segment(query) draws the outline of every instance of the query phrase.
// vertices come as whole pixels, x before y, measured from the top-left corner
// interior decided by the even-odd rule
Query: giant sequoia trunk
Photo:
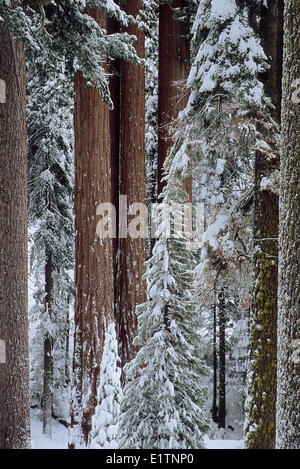
[[[189,4],[184,0],[175,0],[171,3],[167,2],[159,4],[159,73],[158,78],[159,82],[158,97],[158,196],[162,191],[166,181],[163,181],[164,173],[163,165],[171,145],[172,145],[172,134],[170,126],[174,120],[178,117],[178,113],[185,108],[188,100],[188,93],[184,95],[178,86],[178,82],[184,82],[188,77],[190,66],[190,55],[189,28],[187,20],[183,21],[176,17],[175,9],[179,7],[181,16],[184,8]],[[191,202],[192,196],[191,177],[185,180],[185,186]]]
[[[281,179],[279,241],[279,296],[278,327],[278,373],[277,428],[276,447],[280,449],[299,449],[300,445],[300,218],[300,140],[299,136],[300,114],[300,28],[299,1],[295,0],[285,1],[284,45],[282,117]]]
[[[110,151],[109,130],[109,110],[102,100],[98,92],[93,88],[88,88],[80,72],[75,75],[75,225],[76,232],[75,241],[75,325],[71,422],[71,430],[69,446],[74,447],[77,443],[87,445],[91,428],[92,418],[95,408],[100,364],[102,355],[106,328],[114,313],[113,270],[113,252],[112,239],[108,237],[101,239],[96,235],[96,224],[98,220],[96,213],[97,206],[101,203],[111,203],[111,185]],[[106,27],[105,15],[102,10],[88,10],[88,14],[94,18],[102,27]]]
[[[110,147],[111,169],[111,184],[112,202],[116,211],[116,220],[119,220],[119,179],[120,137],[120,59],[116,59],[110,63],[109,68],[110,77],[109,84],[110,93],[114,108],[109,112],[110,128]],[[116,299],[118,291],[117,284],[118,275],[117,277],[118,265],[117,259],[118,245],[118,223],[115,224],[116,235],[113,241],[114,276],[114,294]],[[114,18],[107,18],[107,28],[108,34],[120,33],[120,23]]]
[[[250,449],[271,449],[275,447],[276,396],[277,328],[277,305],[278,231],[278,195],[268,190],[261,189],[261,182],[263,178],[269,178],[271,174],[279,169],[279,156],[268,160],[265,155],[257,151],[255,161],[254,215],[253,246],[253,259],[254,279],[252,312],[250,322],[251,326],[250,337],[250,359],[249,392],[250,398],[248,410],[248,420],[246,446]],[[282,26],[283,0],[277,0],[270,3],[268,8],[262,6],[260,32],[265,53],[270,59],[270,68],[262,77],[266,93],[270,96],[275,107],[273,117],[280,123],[280,109],[282,62]]]
[[[0,104],[0,342],[0,449],[25,449],[30,447],[30,411],[29,378],[28,328],[27,307],[27,177],[26,132],[25,120],[26,100],[25,55],[23,45],[14,40],[2,22],[0,26],[0,77],[2,90]]]
[[[120,147],[120,194],[127,197],[127,207],[136,202],[145,204],[146,191],[145,185],[145,81],[143,68],[126,62],[121,62],[121,124]],[[146,259],[146,248],[145,237],[141,236],[134,239],[125,234],[126,228],[119,233],[118,274],[118,296],[117,303],[119,350],[122,365],[133,358],[135,351],[132,343],[137,331],[137,318],[135,310],[136,305],[144,302],[146,297],[145,284],[142,278],[144,271],[144,263]],[[135,45],[138,56],[144,57],[144,32],[138,30],[136,25],[131,25],[125,30],[130,34],[134,34],[137,38]],[[127,13],[136,16],[141,6],[140,0],[127,0],[124,8]],[[127,222],[125,212],[121,222],[125,228]]]

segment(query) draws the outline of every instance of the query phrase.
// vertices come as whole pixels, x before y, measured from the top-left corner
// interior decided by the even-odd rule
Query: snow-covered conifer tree
[[[51,435],[51,418],[52,414],[66,422],[69,418],[69,309],[72,296],[72,280],[74,235],[72,206],[73,200],[73,181],[72,82],[69,71],[63,62],[45,63],[43,59],[37,56],[28,65],[28,110],[27,115],[29,144],[28,173],[29,195],[29,217],[32,234],[32,243],[30,259],[33,289],[33,304],[30,311],[31,373],[31,396],[35,405],[42,406],[44,430],[47,434]]]
[[[252,175],[255,151],[260,151],[267,159],[276,156],[277,128],[269,113],[270,100],[266,97],[259,75],[267,69],[267,59],[259,40],[250,24],[249,17],[249,2],[245,1],[227,0],[220,2],[216,0],[200,0],[192,31],[192,51],[193,61],[187,85],[191,90],[189,103],[180,116],[182,144],[178,153],[180,160],[186,163],[193,159],[196,163],[194,173],[194,187],[198,199],[205,202],[208,223],[204,236],[204,246],[201,253],[201,262],[197,269],[202,304],[206,304],[210,296],[213,305],[216,300],[212,292],[232,285],[233,275],[240,294],[249,296],[251,248],[251,239],[249,210],[253,201],[253,182]]]
[[[158,2],[152,0],[150,1],[145,1],[141,12],[143,21],[145,25],[145,56],[146,60],[145,77],[145,138],[146,160],[146,196],[149,218],[149,231],[151,231],[151,203],[157,202],[157,159],[158,155],[157,151],[158,137],[157,119],[158,105]],[[151,242],[150,237],[147,246],[147,250],[148,258],[151,251]]]
[[[120,408],[122,396],[121,379],[121,370],[119,366],[118,347],[116,336],[116,329],[114,323],[110,323],[107,329],[103,353],[100,368],[100,377],[97,398],[97,403],[92,421],[92,427],[90,449],[116,449],[118,446],[117,442],[118,434],[118,421],[120,412]]]
[[[203,437],[209,427],[203,415],[205,391],[200,379],[208,372],[201,355],[201,343],[200,334],[201,324],[196,305],[197,299],[193,284],[193,252],[187,249],[188,236],[186,232],[176,229],[176,222],[183,223],[183,204],[187,197],[183,184],[182,171],[175,165],[171,166],[175,155],[171,152],[165,168],[168,172],[168,183],[164,190],[164,197],[156,220],[158,224],[157,234],[158,238],[153,249],[152,257],[146,262],[147,302],[138,307],[138,333],[134,344],[140,348],[136,356],[125,368],[126,383],[120,421],[120,448],[157,448],[161,449],[198,448],[203,447]],[[171,237],[167,237],[169,220],[171,220]]]
[[[262,113],[261,106],[267,102],[257,75],[266,69],[266,58],[258,39],[249,25],[248,12],[244,2],[238,3],[234,0],[227,0],[221,3],[214,0],[200,0],[192,31],[192,49],[193,61],[187,85],[192,90],[187,107],[180,115],[182,131],[182,145],[179,153],[186,155],[183,161],[195,160],[194,189],[196,199],[205,202],[207,224],[204,236],[204,248],[201,254],[201,265],[198,269],[200,278],[207,269],[213,285],[220,266],[224,271],[229,267],[233,272],[238,270],[244,261],[249,269],[249,253],[247,249],[249,234],[245,220],[253,196],[251,188],[254,150],[256,145],[264,145],[259,139],[260,135],[255,125]]]
[[[65,57],[73,63],[74,70],[80,70],[90,86],[96,87],[105,103],[112,106],[109,90],[107,74],[103,65],[108,57],[117,57],[138,64],[143,63],[137,56],[133,44],[135,40],[134,36],[124,32],[123,33],[107,34],[106,30],[100,27],[92,17],[84,12],[85,8],[101,8],[110,16],[114,16],[122,24],[126,25],[134,20],[132,16],[127,14],[112,0],[71,0],[67,1],[53,0],[41,6],[37,0],[20,0],[14,1],[9,0],[0,2],[0,14],[18,39],[26,43],[28,56],[37,51],[49,62],[60,59],[64,61]]]

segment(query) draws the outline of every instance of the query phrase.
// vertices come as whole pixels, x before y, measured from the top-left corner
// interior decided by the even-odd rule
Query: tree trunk
[[[81,73],[77,73],[75,77],[75,117],[74,121],[75,129],[75,231],[75,325],[73,371],[73,382],[71,412],[71,427],[69,447],[88,444],[96,402],[99,370],[103,349],[106,327],[113,318],[114,314],[113,265],[113,250],[112,239],[108,237],[101,239],[96,234],[96,227],[97,221],[96,210],[100,203],[108,203],[112,202],[111,183],[109,124],[109,111],[107,107],[102,101],[98,92],[93,88],[87,88]],[[102,27],[106,28],[106,18],[102,10],[88,9],[87,13],[95,19]]]
[[[219,294],[219,303],[218,307],[219,317],[219,398],[218,421],[218,428],[225,428],[226,414],[226,360],[225,337],[226,322],[225,301],[225,296],[223,288]]]
[[[119,220],[119,169],[120,147],[120,59],[115,59],[114,61],[110,62],[109,71],[111,75],[109,80],[111,98],[115,109],[110,110],[109,117],[110,115],[110,145],[111,167],[111,184],[112,202],[116,211],[116,220]],[[114,295],[117,299],[118,286],[117,288],[117,282],[118,274],[117,276],[118,266],[117,256],[118,250],[118,223],[116,223],[116,236],[113,240],[114,277]],[[108,34],[120,33],[120,24],[115,18],[107,18],[107,28]]]
[[[212,420],[216,423],[218,423],[218,416],[217,395],[217,370],[218,366],[217,359],[217,312],[216,301],[213,306],[213,391],[212,414]]]
[[[285,3],[283,79],[282,122],[281,175],[279,253],[279,296],[278,327],[278,374],[277,427],[276,448],[281,449],[300,449],[300,303],[300,222],[299,218],[300,208],[300,141],[299,134],[300,112],[300,33],[299,1],[290,0]]]
[[[26,109],[26,93],[25,54],[23,45],[14,40],[2,22],[0,26],[0,74],[2,93],[0,104],[0,258],[0,422],[0,449],[25,449],[30,447],[30,410],[29,377],[28,325],[27,308],[27,188]]]
[[[255,161],[254,215],[253,246],[253,258],[254,280],[252,310],[250,321],[250,369],[248,391],[250,398],[248,412],[246,447],[250,449],[271,449],[275,447],[276,395],[277,337],[276,331],[277,323],[277,309],[278,227],[278,195],[268,190],[260,189],[261,182],[264,177],[269,178],[272,172],[279,169],[279,157],[268,160],[263,154],[257,151]],[[270,3],[269,8],[261,6],[261,21],[260,32],[265,53],[270,59],[270,69],[261,76],[265,88],[266,94],[270,96],[275,107],[273,114],[274,119],[280,122],[280,107],[282,64],[282,26],[283,0],[277,0]]]
[[[44,338],[44,361],[43,384],[42,409],[43,411],[43,433],[47,435],[50,439],[52,436],[51,420],[52,416],[53,394],[52,386],[53,382],[53,340],[48,331]],[[46,324],[50,323],[52,314],[52,293],[53,287],[52,270],[52,255],[46,250],[45,279],[45,306]]]
[[[186,21],[179,21],[174,10],[175,8],[179,8],[182,15],[183,8],[189,6],[185,0],[174,0],[171,5],[169,2],[159,4],[159,72],[158,79],[159,83],[158,96],[158,195],[160,195],[165,185],[163,165],[169,150],[172,144],[172,133],[169,125],[178,117],[178,113],[185,108],[188,100],[188,93],[184,94],[178,87],[178,82],[184,82],[188,77],[190,66],[190,59],[189,26]],[[186,179],[185,186],[191,203],[192,197],[191,177]]]
[[[145,183],[145,81],[143,68],[126,62],[121,61],[121,113],[120,158],[120,194],[127,196],[128,207],[133,203],[145,203],[146,192]],[[135,353],[132,343],[137,331],[137,318],[135,310],[136,305],[144,302],[146,298],[145,283],[142,279],[146,257],[146,245],[144,236],[133,238],[120,231],[118,262],[118,290],[117,307],[118,323],[119,353],[122,365],[132,359]],[[129,34],[133,34],[138,38],[135,44],[137,53],[140,57],[144,57],[144,32],[137,29],[137,25],[130,25],[126,30]],[[127,13],[136,16],[141,6],[140,0],[127,0],[124,8]],[[121,222],[126,224],[126,214],[123,215]]]

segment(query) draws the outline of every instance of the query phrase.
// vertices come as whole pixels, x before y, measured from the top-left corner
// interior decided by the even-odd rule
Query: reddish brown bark
[[[0,76],[2,89],[0,107],[0,337],[1,343],[0,364],[0,449],[27,449],[30,445],[30,411],[29,378],[28,324],[27,311],[27,169],[26,126],[25,118],[26,112],[26,93],[25,54],[23,45],[15,41],[2,22],[0,26]],[[5,343],[5,355],[3,349]]]
[[[112,202],[116,211],[116,220],[119,219],[119,162],[120,153],[119,155],[120,145],[120,59],[116,59],[110,62],[109,69],[110,76],[109,85],[111,97],[113,103],[114,109],[111,110],[109,114],[110,122],[110,146],[111,168],[111,180]],[[117,296],[117,268],[118,232],[118,223],[116,223],[116,236],[113,241],[114,273],[114,283],[115,299]],[[108,34],[111,34],[120,32],[120,24],[115,18],[107,18],[107,28]]]
[[[111,202],[112,198],[111,189],[111,171],[109,129],[109,110],[102,100],[98,92],[93,88],[87,88],[80,72],[75,75],[75,224],[76,231],[75,242],[75,328],[73,374],[74,374],[71,419],[71,427],[77,427],[74,438],[87,445],[95,407],[100,364],[103,350],[105,330],[114,313],[113,268],[113,252],[112,239],[108,238],[100,239],[96,234],[96,225],[99,217],[95,215],[97,207],[102,202]],[[106,19],[102,10],[90,10],[86,12],[95,19],[102,27],[106,27]],[[74,440],[70,439],[70,446],[74,445]]]
[[[121,123],[120,168],[120,194],[127,196],[128,206],[133,203],[145,203],[145,99],[145,80],[143,68],[126,62],[121,62]],[[135,311],[136,305],[145,301],[145,285],[142,279],[146,257],[145,238],[133,239],[127,236],[127,238],[120,238],[119,243],[118,301],[118,331],[120,346],[120,357],[123,365],[133,357],[135,352],[132,342],[137,330],[137,319]],[[137,38],[135,45],[137,53],[140,57],[144,57],[144,32],[138,30],[136,25],[131,25],[125,30],[130,34],[134,34]],[[129,14],[136,16],[141,6],[140,0],[126,0],[125,11]]]
[[[159,130],[158,137],[158,194],[161,193],[165,183],[162,179],[164,175],[163,169],[163,165],[171,145],[172,145],[172,132],[170,132],[170,124],[178,117],[178,113],[185,108],[188,100],[188,93],[183,91],[177,86],[180,82],[184,83],[188,76],[190,68],[190,60],[189,27],[186,22],[180,21],[175,16],[174,8],[180,8],[181,14],[183,9],[187,6],[187,2],[183,0],[174,0],[171,5],[168,3],[161,4],[159,8],[159,80],[158,103],[158,126]],[[191,178],[187,178],[184,185],[191,199],[192,189]]]

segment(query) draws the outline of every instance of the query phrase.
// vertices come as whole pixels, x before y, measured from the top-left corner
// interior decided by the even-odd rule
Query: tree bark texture
[[[73,447],[79,444],[88,444],[96,402],[98,381],[106,328],[109,322],[114,319],[113,255],[113,240],[109,237],[100,239],[96,234],[96,225],[99,217],[96,213],[97,206],[101,203],[108,203],[112,202],[111,183],[111,172],[109,126],[109,110],[102,100],[98,92],[93,88],[88,88],[80,72],[75,75],[75,115],[74,119],[75,131],[75,270],[75,325],[71,414],[71,435],[69,446]],[[103,10],[87,9],[86,13],[95,19],[101,27],[106,28],[106,18]]]
[[[0,449],[25,449],[30,447],[30,415],[29,370],[27,295],[27,174],[26,115],[26,91],[25,54],[23,45],[14,40],[2,22],[0,26],[0,76],[2,89],[0,107],[0,337],[1,343],[0,366]]]
[[[225,428],[226,416],[226,354],[225,341],[226,319],[226,313],[225,294],[223,288],[219,294],[218,314],[219,332],[219,395],[218,418],[218,428]]]
[[[217,308],[216,301],[213,306],[213,391],[212,414],[212,419],[216,424],[218,421],[218,415],[217,394],[217,374],[218,370],[217,347]]]
[[[299,0],[289,0],[285,2],[284,21],[284,50],[283,73],[282,126],[281,171],[280,214],[279,253],[279,273],[278,350],[277,425],[276,448],[281,449],[300,449],[300,443],[300,218],[300,139],[299,135],[300,119],[300,33]]]
[[[143,68],[126,62],[121,61],[121,123],[120,146],[120,194],[127,196],[127,207],[133,203],[146,203],[145,174],[145,80]],[[137,305],[144,302],[146,298],[145,282],[141,279],[145,271],[144,263],[146,259],[146,248],[145,237],[138,237],[134,239],[124,233],[119,233],[118,272],[118,292],[117,305],[119,350],[122,366],[134,357],[135,351],[132,343],[137,331],[137,318],[135,310]],[[138,29],[136,25],[131,25],[125,30],[130,34],[134,34],[137,38],[135,45],[138,56],[144,58],[144,32]],[[127,0],[124,8],[127,13],[136,16],[141,6],[140,0]],[[132,215],[127,218],[130,224]],[[123,216],[121,222],[127,223]]]
[[[278,267],[278,243],[279,201],[277,193],[261,189],[261,182],[263,178],[269,178],[271,174],[279,169],[279,157],[269,159],[257,150],[255,160],[255,167],[253,249],[253,286],[252,309],[250,321],[250,372],[248,382],[248,393],[250,398],[248,403],[246,437],[246,448],[251,449],[271,449],[275,447],[276,418],[276,380],[277,358],[277,305]],[[269,58],[270,68],[261,77],[267,94],[271,99],[275,107],[272,117],[280,123],[281,80],[282,74],[282,28],[283,0],[270,1],[268,8],[261,6],[261,14],[260,33],[265,53]]]
[[[188,4],[185,0],[175,0],[172,2],[161,3],[159,7],[159,71],[158,78],[159,82],[158,97],[158,195],[160,195],[166,182],[162,180],[164,176],[164,170],[163,166],[169,150],[172,144],[172,135],[170,124],[178,117],[178,113],[185,108],[188,100],[188,92],[183,93],[178,87],[178,82],[184,82],[188,77],[190,66],[190,58],[189,27],[185,21],[180,21],[176,16],[175,9],[180,8],[181,13]],[[191,202],[192,186],[192,180],[190,176],[185,181],[184,185]]]
[[[109,113],[110,119],[110,145],[111,167],[111,184],[112,202],[116,211],[116,220],[119,220],[119,170],[120,162],[119,164],[120,154],[120,59],[116,59],[110,63],[109,68],[110,77],[109,84],[111,97],[114,107]],[[117,274],[118,264],[117,260],[118,244],[118,223],[116,223],[116,236],[113,240],[114,272],[114,286],[115,298],[117,298],[117,280],[118,276]],[[115,18],[107,18],[107,28],[108,34],[120,33],[120,24]]]

